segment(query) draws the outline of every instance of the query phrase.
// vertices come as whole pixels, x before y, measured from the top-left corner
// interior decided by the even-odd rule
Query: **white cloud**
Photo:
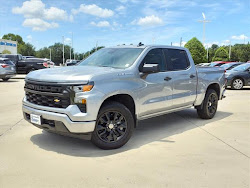
[[[71,44],[71,38],[65,38],[64,41],[66,44]]]
[[[126,10],[126,7],[122,5],[118,6],[115,10],[119,13],[117,14],[125,14]]]
[[[31,0],[23,2],[22,6],[18,7],[14,7],[11,12],[15,14],[20,14],[24,16],[26,18],[23,23],[23,26],[30,27],[32,27],[33,30],[38,31],[44,31],[50,28],[54,28],[59,26],[58,23],[52,22],[47,22],[50,21],[65,21],[70,20],[68,21],[73,21],[73,17],[72,15],[68,16],[67,12],[64,10],[54,7],[46,8],[45,4],[40,0]],[[40,29],[38,24],[34,23],[34,20],[39,20],[39,23],[41,23]],[[44,21],[47,20],[49,21]]]
[[[27,18],[29,19],[25,19],[23,23],[23,26],[26,27],[32,27],[32,30],[37,31],[44,31],[51,28],[57,28],[59,25],[58,24],[53,22],[51,23],[50,23],[38,18]]]
[[[40,0],[31,0],[29,1],[25,1],[21,7],[14,7],[12,10],[13,13],[16,14],[23,14],[25,18],[36,18],[45,16],[43,11],[45,8],[45,4]]]
[[[206,49],[208,47],[209,48],[214,44],[219,45],[219,42],[217,41],[213,41],[215,42],[209,42],[205,43],[204,47],[205,46]]]
[[[160,18],[154,15],[150,15],[152,16],[148,16],[138,19],[140,20],[135,20],[131,23],[134,24],[142,26],[156,26],[161,25],[163,24],[163,20]]]
[[[89,24],[99,27],[110,27],[110,23],[107,21],[101,21],[99,22],[95,23],[97,22],[92,22]]]
[[[32,36],[31,35],[27,35],[26,39],[27,37],[27,42],[30,43],[32,42]]]
[[[112,10],[104,8],[104,9],[94,4],[90,5],[81,4],[79,8],[80,9],[73,9],[72,12],[74,14],[84,13],[87,14],[99,17],[104,17],[102,18],[111,17],[115,14],[114,13]]]
[[[120,7],[119,5],[116,9],[116,11],[121,11],[126,9],[126,7],[122,5]]]
[[[247,39],[249,38],[245,35],[243,34],[238,36],[233,36],[230,38],[237,40],[242,40]]]
[[[180,46],[180,42],[175,42],[171,44],[174,46]],[[187,42],[186,41],[182,41],[181,46],[184,47]]]
[[[127,3],[129,1],[127,0],[118,0],[122,3]]]
[[[139,3],[139,0],[117,0],[121,3],[129,3],[127,2],[135,3]]]
[[[49,9],[45,9],[44,12],[44,18],[48,20],[64,20],[68,19],[67,12],[64,10],[54,7],[50,7]]]

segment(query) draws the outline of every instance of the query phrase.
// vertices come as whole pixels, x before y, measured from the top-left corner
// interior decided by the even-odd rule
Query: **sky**
[[[57,42],[62,42],[64,37],[65,44],[72,44],[72,34],[73,36],[73,46],[76,52],[82,53],[91,49],[97,45],[109,47],[124,44],[137,44],[140,42],[147,44],[180,45],[180,38],[182,38],[182,46],[193,37],[197,37],[201,42],[203,39],[203,24],[197,21],[204,19],[201,13],[204,13],[206,20],[212,21],[206,24],[206,35],[205,46],[211,46],[211,44],[225,45],[239,43],[246,43],[250,41],[250,0],[163,0],[61,0],[0,0],[0,37],[8,33],[13,33],[21,35],[24,41],[33,44],[37,50],[43,47],[49,46]]]

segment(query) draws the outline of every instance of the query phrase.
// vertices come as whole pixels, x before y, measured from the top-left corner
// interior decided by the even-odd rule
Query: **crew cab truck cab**
[[[43,70],[39,70],[28,74],[25,80],[25,96],[23,100],[23,110],[24,118],[35,126],[58,134],[81,138],[90,139],[97,146],[103,149],[113,149],[121,147],[129,140],[138,121],[149,118],[181,110],[192,107],[196,107],[199,117],[206,119],[213,118],[217,110],[218,100],[223,99],[225,88],[225,79],[224,70],[220,68],[206,67],[196,67],[190,53],[186,48],[167,46],[153,46],[139,45],[137,46],[121,46],[101,49],[83,61],[77,66]]]

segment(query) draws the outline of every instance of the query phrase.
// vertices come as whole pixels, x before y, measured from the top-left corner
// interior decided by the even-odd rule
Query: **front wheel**
[[[134,121],[133,116],[127,107],[120,103],[116,102],[110,102],[101,108],[96,121],[96,126],[94,131],[92,135],[91,141],[98,147],[102,149],[114,149],[119,148],[128,142],[133,132],[134,126]]]
[[[234,89],[238,90],[242,89],[244,84],[242,79],[240,78],[235,78],[232,82],[231,86],[233,90]]]
[[[8,78],[2,78],[3,81],[6,82],[10,79]]]
[[[207,93],[206,93],[204,101],[202,106],[197,108],[197,112],[199,117],[203,119],[212,119],[216,113],[218,104],[218,96],[215,90],[212,89],[208,89]]]

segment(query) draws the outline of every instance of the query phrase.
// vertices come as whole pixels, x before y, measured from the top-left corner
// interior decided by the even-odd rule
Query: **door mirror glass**
[[[144,64],[142,68],[142,72],[145,73],[154,73],[159,72],[159,64]]]

